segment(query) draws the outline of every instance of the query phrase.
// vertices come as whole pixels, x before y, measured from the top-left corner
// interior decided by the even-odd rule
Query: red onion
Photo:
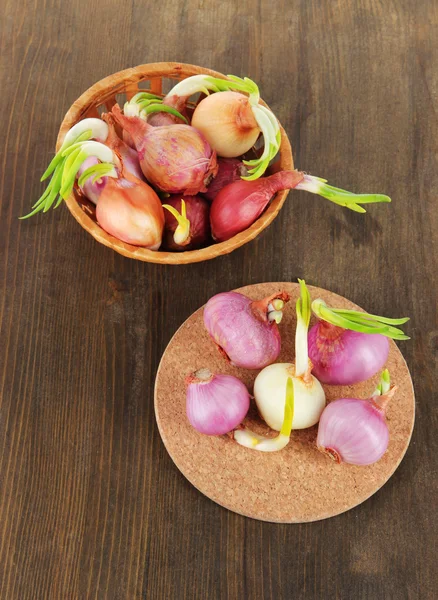
[[[148,248],[157,251],[161,244],[162,234],[164,223],[164,212],[160,201],[154,190],[144,182],[128,174],[125,178],[117,179],[108,178],[107,183],[99,198],[96,210],[96,218],[103,229],[115,237],[127,243]]]
[[[219,242],[227,240],[249,227],[262,213],[275,193],[280,190],[293,188],[303,179],[304,175],[297,171],[282,171],[268,177],[250,181],[236,181],[224,187],[215,198],[211,206],[210,219],[213,238]]]
[[[381,370],[387,360],[389,351],[389,344],[388,337],[395,339],[409,339],[401,330],[393,326],[405,323],[409,319],[389,319],[356,311],[345,311],[341,309],[330,309],[320,298],[312,302],[312,308],[315,314],[320,320],[310,330],[308,336],[309,357],[313,365],[313,374],[323,383],[333,385],[351,385],[368,379]]]
[[[249,408],[250,398],[246,386],[238,379],[230,375],[213,374],[207,369],[201,369],[186,378],[187,391],[186,396],[186,408],[188,420],[195,429],[201,433],[209,435],[221,435],[232,431],[244,420]]]
[[[115,121],[114,116],[110,113],[106,113],[102,115],[102,119],[107,123],[109,132],[105,144],[115,151],[122,161],[122,167],[129,173],[138,179],[144,181],[144,176],[140,166],[138,155],[137,151],[129,146],[126,142],[120,139],[115,130]]]
[[[210,147],[207,141],[201,133],[189,125],[177,125],[158,127],[153,127],[139,117],[129,117],[123,114],[117,104],[111,109],[117,121],[133,138],[139,157],[141,168],[148,181],[165,192],[192,195],[206,191],[210,179],[217,173],[217,165],[216,154]]]
[[[212,202],[222,188],[229,184],[241,179],[241,177],[247,173],[247,171],[242,161],[236,158],[224,158],[218,157],[217,161],[218,163],[218,171],[216,175],[209,185],[207,191],[203,193],[204,197],[211,202]]]
[[[224,356],[235,366],[250,369],[260,369],[274,362],[279,357],[281,346],[281,340],[277,325],[281,321],[283,305],[290,300],[287,292],[281,292],[259,301],[254,301],[237,292],[218,293],[207,302],[204,311],[204,323],[208,332]]]
[[[165,213],[165,222],[162,248],[166,250],[176,251],[191,250],[203,247],[210,238],[209,205],[207,201],[200,196],[184,196],[176,195],[168,197],[163,207],[168,209]],[[185,204],[186,215],[182,215],[182,200]]]
[[[367,465],[375,463],[382,457],[386,450],[389,442],[389,432],[385,417],[385,410],[388,403],[395,391],[395,387],[389,388],[389,374],[387,370],[382,373],[381,383],[371,398],[367,400],[362,400],[354,398],[346,398],[332,401],[324,410],[321,416],[318,429],[317,442],[318,449],[339,463],[343,462],[356,465]]]

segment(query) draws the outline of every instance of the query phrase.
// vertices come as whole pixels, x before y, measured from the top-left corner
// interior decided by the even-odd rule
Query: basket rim
[[[104,231],[81,207],[72,191],[65,202],[70,212],[83,228],[102,244],[127,257],[147,262],[162,264],[187,264],[209,260],[231,252],[256,238],[275,218],[286,200],[289,190],[282,190],[277,193],[261,216],[247,229],[226,241],[214,244],[202,249],[179,252],[155,251],[125,243]],[[93,105],[102,93],[114,90],[121,86],[127,87],[150,77],[187,77],[198,74],[206,74],[225,79],[228,79],[224,74],[204,67],[180,62],[158,62],[156,63],[147,63],[119,71],[100,80],[85,91],[71,106],[65,115],[58,132],[56,150],[60,148],[66,133]],[[291,146],[285,131],[279,122],[281,134],[280,157],[282,170],[292,170],[294,166]],[[265,106],[269,106],[261,99],[260,102]]]

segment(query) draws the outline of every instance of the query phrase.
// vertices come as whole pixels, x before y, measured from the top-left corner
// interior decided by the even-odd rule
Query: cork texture
[[[304,430],[293,431],[289,445],[280,452],[264,453],[240,447],[230,436],[206,436],[193,429],[186,418],[184,376],[205,366],[213,372],[227,373],[239,377],[251,392],[254,380],[259,371],[250,371],[230,366],[215,347],[203,325],[203,307],[192,315],[177,331],[164,352],[157,374],[155,388],[155,412],[159,430],[164,444],[177,467],[196,488],[212,500],[236,513],[264,521],[287,523],[311,522],[335,516],[363,502],[383,486],[399,465],[409,445],[414,423],[415,403],[412,381],[405,360],[394,342],[390,341],[390,351],[387,366],[391,375],[391,381],[398,389],[387,410],[387,420],[390,433],[389,447],[381,460],[372,466],[360,467],[336,463],[319,452],[316,447],[317,426]],[[295,302],[299,295],[299,285],[294,283],[266,283],[244,287],[236,290],[253,299],[259,299],[285,289],[292,297],[284,312],[284,317],[279,327],[282,338],[282,350],[278,362],[291,362],[294,358],[294,339],[296,322]],[[352,386],[324,386],[328,402],[343,397],[368,398],[379,379],[377,375],[368,381]],[[333,307],[359,309],[356,305],[338,295],[316,287],[308,286],[313,299],[320,297]],[[245,424],[256,432],[266,434],[272,431],[260,420],[253,400]]]

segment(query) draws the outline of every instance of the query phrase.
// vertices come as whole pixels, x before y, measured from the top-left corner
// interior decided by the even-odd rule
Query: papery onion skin
[[[236,158],[224,158],[218,157],[217,161],[218,163],[218,171],[215,177],[211,181],[206,192],[203,193],[203,197],[212,202],[221,190],[227,185],[241,179],[242,175],[246,175],[247,171],[242,161]]]
[[[327,454],[338,463],[343,462],[363,466],[375,463],[382,457],[388,447],[389,439],[389,433],[384,412],[372,400],[363,400],[351,398],[346,398],[333,401],[326,407],[321,416],[318,430],[317,443],[318,449]]]
[[[313,364],[312,373],[323,383],[331,385],[352,385],[369,379],[382,369],[387,360],[389,352],[389,340],[385,335],[362,333],[344,329],[321,320],[310,329],[308,336],[308,347],[309,357]]]
[[[129,173],[138,179],[144,181],[145,179],[142,171],[140,165],[137,151],[131,147],[117,135],[115,128],[115,121],[114,116],[110,113],[106,113],[102,115],[102,119],[107,123],[109,131],[105,144],[115,151],[122,161],[123,170]]]
[[[131,135],[124,129],[123,128],[122,137],[123,141],[131,148],[135,150],[136,150],[135,144]]]
[[[303,378],[295,376],[295,365],[291,363],[275,363],[266,367],[258,374],[254,383],[254,396],[260,414],[267,424],[276,431],[280,431],[283,422],[284,412],[284,392],[288,378],[292,378],[294,393],[294,414],[292,424],[292,430],[309,428],[317,423],[326,403],[325,394],[320,382],[312,375],[306,383]]]
[[[192,125],[204,134],[210,145],[220,156],[228,158],[241,156],[253,147],[260,133],[260,129],[254,116],[249,98],[237,92],[226,91],[209,95],[198,104],[192,116]]]
[[[96,219],[103,229],[123,242],[157,251],[161,244],[164,225],[164,212],[160,201],[154,190],[144,182],[128,174],[125,178],[117,179],[108,178],[107,183],[99,199],[96,210]]]
[[[211,148],[204,136],[199,131],[188,125],[177,125],[158,127],[153,127],[138,117],[126,117],[121,111],[117,104],[111,109],[117,121],[132,137],[138,153],[142,171],[149,182],[163,191],[173,194],[195,195],[206,190],[211,178],[217,173],[217,166],[216,153]]]
[[[280,298],[287,302],[290,298],[284,292],[260,301],[256,302],[237,292],[228,292],[215,295],[206,304],[203,317],[205,326],[212,339],[223,352],[233,365],[243,368],[252,369],[260,369],[272,363],[278,358],[281,348],[281,337],[276,323],[267,321],[267,317],[263,318],[263,304],[267,306],[273,298]]]
[[[249,227],[262,213],[275,193],[280,190],[294,188],[303,178],[303,173],[296,171],[281,171],[270,176],[252,181],[236,181],[224,187],[215,198],[211,206],[210,219],[213,238],[219,242],[226,241]]]
[[[186,411],[189,422],[199,432],[208,435],[222,435],[230,432],[241,424],[249,410],[250,398],[246,386],[234,376],[221,374],[212,374],[206,369],[202,369],[186,378],[187,389],[186,394]]]
[[[193,196],[186,196],[176,195],[165,198],[165,203],[174,207],[180,214],[181,210],[181,199],[185,201],[187,216],[190,222],[190,235],[189,242],[183,245],[177,244],[174,240],[174,233],[178,223],[173,215],[165,210],[165,224],[163,236],[162,249],[173,251],[182,251],[198,249],[206,245],[210,239],[209,205],[207,201],[199,195]]]

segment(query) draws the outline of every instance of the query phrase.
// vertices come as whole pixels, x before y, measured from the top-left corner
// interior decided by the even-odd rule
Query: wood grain
[[[113,0],[60,2],[36,0],[3,0],[1,21],[0,278],[0,594],[1,600],[138,599],[182,600],[251,599],[314,600],[351,599],[430,600],[436,597],[437,483],[436,395],[438,358],[437,282],[438,246],[437,188],[438,8],[434,2],[280,0],[274,3],[251,0],[217,2],[201,0],[120,3]],[[385,487],[362,506],[326,522],[290,526],[255,522],[228,512],[202,496],[177,471],[159,439],[153,413],[153,383],[160,356],[178,325],[214,293],[261,281],[294,280],[297,276],[340,294],[378,314],[411,315],[410,342],[399,343],[413,375],[418,411],[413,439],[403,463]],[[147,264],[129,260],[96,243],[75,221],[65,207],[25,222],[17,221],[44,189],[38,180],[53,152],[58,128],[69,105],[94,82],[111,73],[140,63],[177,60],[254,78],[291,138],[296,166],[347,189],[388,193],[393,205],[370,206],[367,216],[354,214],[299,191],[290,194],[279,218],[258,238],[232,254],[209,262],[177,267]]]

